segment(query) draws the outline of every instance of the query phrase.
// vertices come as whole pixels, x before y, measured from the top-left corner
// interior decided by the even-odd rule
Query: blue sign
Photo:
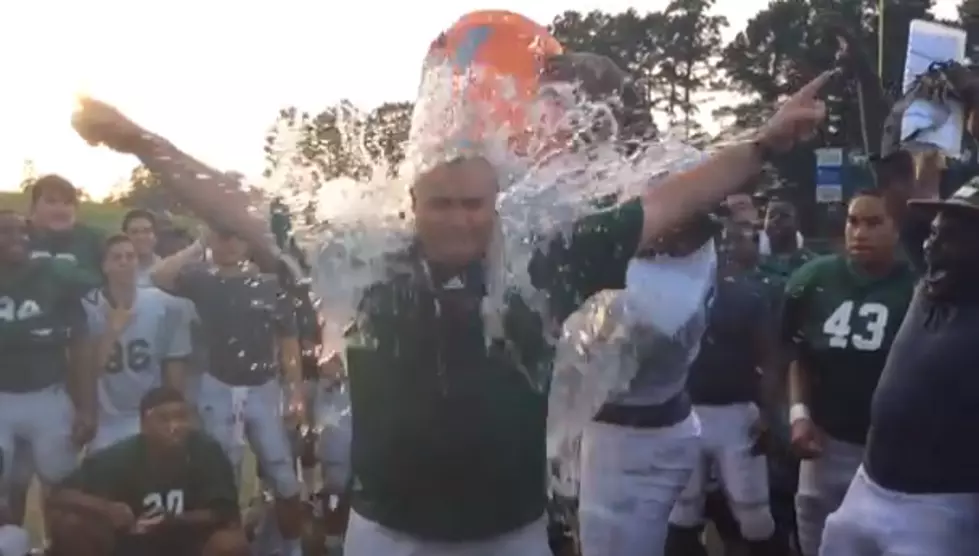
[[[821,148],[815,150],[816,162],[815,175],[815,186],[816,202],[821,203],[829,203],[842,202],[843,198],[843,150],[839,148]]]

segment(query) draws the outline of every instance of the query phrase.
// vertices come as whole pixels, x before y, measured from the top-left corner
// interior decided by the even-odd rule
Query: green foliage
[[[160,179],[143,166],[136,166],[131,172],[128,182],[123,190],[109,196],[107,203],[117,203],[127,208],[139,208],[151,210],[157,212],[168,212],[174,214],[188,214],[176,199],[163,185]]]
[[[552,34],[570,51],[592,52],[606,56],[631,74],[634,80],[643,84],[650,107],[666,114],[672,127],[681,128],[689,142],[703,141],[706,137],[697,121],[697,95],[703,92],[719,90],[722,86],[714,67],[721,54],[721,31],[727,24],[726,18],[710,14],[715,0],[672,0],[662,12],[654,12],[643,15],[632,9],[617,15],[594,11],[584,14],[570,10],[556,17],[549,27]]]

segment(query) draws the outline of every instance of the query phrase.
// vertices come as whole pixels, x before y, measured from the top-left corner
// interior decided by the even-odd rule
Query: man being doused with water
[[[390,258],[389,278],[370,287],[361,300],[359,314],[349,333],[347,358],[353,416],[353,511],[345,545],[346,556],[405,555],[548,556],[544,510],[546,501],[545,452],[546,393],[534,385],[547,380],[551,358],[542,320],[518,295],[507,295],[497,336],[488,341],[482,309],[486,279],[484,260],[498,224],[495,201],[504,179],[478,149],[459,151],[449,160],[438,160],[412,182],[415,240],[409,249]],[[696,213],[715,204],[761,170],[766,157],[809,137],[824,118],[826,108],[815,97],[829,73],[813,81],[788,100],[753,140],[724,148],[690,171],[670,175],[640,197],[582,219],[538,254],[528,270],[535,284],[556,299],[583,301],[598,290],[624,288],[627,263],[639,252]],[[224,199],[226,181],[217,173],[125,119],[111,107],[90,100],[76,117],[76,125],[89,141],[136,154],[197,212],[225,224],[258,245],[264,228]],[[598,550],[603,555],[616,545],[612,539]]]
[[[773,541],[775,526],[769,504],[768,472],[764,455],[764,414],[771,414],[777,383],[778,362],[769,290],[755,271],[758,252],[754,232],[748,224],[733,223],[727,227],[714,293],[707,309],[708,324],[696,359],[691,367],[687,383],[687,390],[701,424],[701,446],[691,478],[672,510],[666,552],[667,556],[707,556],[701,540],[705,519],[716,507],[708,507],[711,479],[716,478],[720,488],[722,503],[731,509],[711,518],[731,517],[736,524],[734,536],[744,539],[752,556],[783,556],[787,546]]]

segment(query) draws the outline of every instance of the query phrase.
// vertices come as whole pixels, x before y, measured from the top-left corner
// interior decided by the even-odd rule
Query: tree
[[[108,201],[121,204],[131,208],[140,208],[160,212],[169,212],[175,214],[188,214],[186,210],[162,183],[159,178],[144,166],[140,165],[132,169],[128,179],[118,191],[109,196]]]
[[[774,103],[822,71],[832,67],[838,47],[834,37],[827,33],[825,23],[831,18],[843,25],[855,36],[862,38],[860,46],[876,61],[878,48],[877,31],[877,0],[774,0],[768,8],[758,13],[724,50],[721,65],[735,90],[756,100],[758,108]],[[912,19],[930,19],[931,0],[888,0],[884,20],[883,85],[896,97],[901,90],[909,24]],[[841,128],[828,139],[837,144],[859,144],[859,128],[854,91],[840,82],[833,94],[840,102],[831,103],[831,118]],[[741,116],[751,118],[750,111],[742,110]]]
[[[655,77],[662,86],[655,89],[665,89],[668,93],[661,99],[659,108],[663,109],[673,124],[678,122],[682,124],[686,140],[691,141],[700,131],[694,118],[697,113],[697,105],[694,98],[700,92],[719,89],[723,86],[716,78],[715,66],[722,53],[721,29],[727,26],[726,18],[709,14],[715,0],[672,0],[664,12],[662,56]]]
[[[640,15],[634,9],[614,15],[594,10],[584,15],[575,11],[568,11],[556,17],[549,27],[551,34],[569,51],[590,52],[606,56],[631,75],[634,80],[645,85],[648,96],[645,100],[651,103],[656,95],[652,89],[655,71],[662,59],[663,41],[662,31],[666,21],[662,13],[657,12]]]

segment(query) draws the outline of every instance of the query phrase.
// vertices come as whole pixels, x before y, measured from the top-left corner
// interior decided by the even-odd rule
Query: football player
[[[68,262],[51,258],[29,259],[27,227],[23,217],[11,211],[1,210],[0,215],[0,372],[0,461],[10,463],[18,440],[29,450],[41,479],[46,485],[60,480],[74,469],[79,448],[91,439],[95,424],[95,381],[92,346],[87,329],[82,297],[92,286],[87,275]],[[12,465],[3,465],[0,489],[11,507],[14,522],[20,521],[17,498],[19,484]]]
[[[817,556],[826,517],[839,506],[861,462],[870,419],[870,402],[893,340],[907,310],[915,282],[913,270],[898,253],[899,233],[882,194],[874,189],[858,192],[849,203],[845,232],[846,252],[817,258],[796,271],[788,282],[783,310],[783,339],[795,355],[789,370],[791,441],[794,452],[802,459],[796,505],[798,536],[803,556]]]
[[[96,451],[139,433],[139,403],[149,390],[161,384],[180,390],[184,388],[187,359],[191,353],[190,332],[184,314],[184,301],[151,287],[137,287],[138,256],[133,242],[125,234],[109,237],[104,248],[102,270],[106,280],[103,288],[86,297],[84,303],[90,332],[98,338],[97,365],[101,372],[98,385],[100,414],[97,432],[89,447],[90,451]]]
[[[152,267],[160,258],[156,253],[157,244],[156,223],[156,218],[151,212],[141,209],[134,209],[129,211],[124,215],[121,225],[121,230],[130,240],[136,252],[137,260],[137,283],[141,286],[152,286],[148,275]]]
[[[769,506],[768,470],[758,442],[763,429],[759,401],[770,410],[778,364],[769,288],[755,272],[752,253],[756,253],[753,230],[743,224],[730,226],[725,237],[725,256],[719,268],[714,297],[708,312],[708,324],[699,353],[690,370],[687,389],[701,423],[702,452],[690,481],[671,512],[667,551],[670,556],[707,556],[700,539],[703,529],[707,491],[711,471],[716,468],[719,482],[752,556],[781,555],[773,540],[774,522]],[[767,396],[762,396],[762,378],[766,378]]]
[[[301,358],[293,300],[281,289],[277,277],[258,273],[247,257],[247,246],[238,236],[224,231],[212,231],[206,240],[212,257],[210,262],[202,261],[203,247],[198,243],[162,261],[151,273],[152,281],[163,289],[194,302],[206,337],[209,362],[200,380],[197,403],[203,427],[224,447],[238,472],[247,442],[255,451],[262,474],[275,491],[278,528],[285,542],[284,556],[299,555],[302,520],[302,505],[293,449],[283,419],[289,418],[301,423],[304,404],[300,364]]]
[[[240,523],[237,491],[230,463],[218,443],[205,434],[192,429],[190,409],[179,391],[161,387],[149,390],[140,402],[140,433],[86,458],[78,470],[63,481],[53,493],[50,529],[52,540],[51,553],[56,555],[85,556],[134,555],[155,556],[185,555],[216,556],[244,556],[250,553]]]
[[[71,182],[55,173],[39,177],[30,187],[30,216],[28,224],[31,258],[54,258],[70,266],[76,267],[80,277],[86,282],[96,285],[101,282],[99,253],[104,236],[96,229],[78,222],[78,212],[79,196],[78,191]],[[12,511],[22,519],[29,485],[36,471],[31,452],[20,440],[11,460],[13,482],[11,495]]]
[[[89,274],[92,281],[99,281],[100,251],[104,238],[100,231],[77,222],[77,212],[79,200],[78,192],[72,183],[60,176],[52,174],[40,177],[30,188],[31,203],[30,208],[30,238],[31,258],[58,258],[76,265],[83,271]]]
[[[759,265],[759,270],[770,279],[777,283],[783,283],[792,272],[816,256],[813,252],[803,246],[799,238],[797,211],[792,203],[784,199],[775,198],[770,201],[767,207],[762,232],[759,236],[759,252],[763,255]]]

